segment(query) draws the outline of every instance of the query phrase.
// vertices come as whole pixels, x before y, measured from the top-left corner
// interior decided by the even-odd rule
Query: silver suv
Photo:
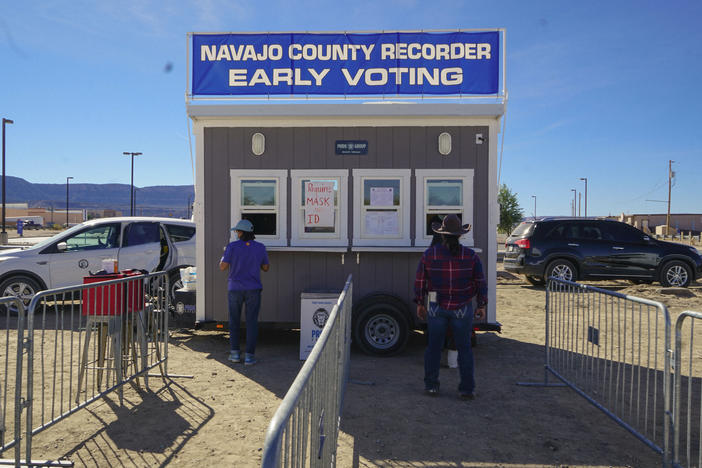
[[[30,248],[0,251],[0,296],[19,296],[27,305],[36,292],[41,290],[82,284],[83,278],[102,269],[102,259],[117,259],[119,270],[133,269],[170,272],[171,296],[175,289],[181,286],[179,282],[179,267],[195,265],[195,224],[187,220],[147,217],[119,217],[93,220],[77,225]]]

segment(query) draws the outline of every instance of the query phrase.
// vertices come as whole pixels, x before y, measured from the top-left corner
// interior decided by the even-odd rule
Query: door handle
[[[579,247],[579,244],[575,243],[568,243],[568,246]]]
[[[36,263],[40,265],[45,265],[49,262],[45,261],[37,261]]]
[[[624,250],[624,248],[622,247],[612,247],[613,250]]]

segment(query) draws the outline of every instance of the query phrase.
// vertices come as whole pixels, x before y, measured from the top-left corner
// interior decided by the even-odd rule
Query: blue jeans
[[[457,310],[449,310],[441,308],[437,303],[430,303],[427,313],[428,342],[425,354],[425,376],[424,380],[426,389],[439,388],[439,377],[440,361],[446,333],[447,327],[451,327],[458,355],[458,362],[460,377],[460,381],[458,389],[460,393],[472,393],[475,387],[473,354],[470,342],[470,338],[472,331],[473,314],[472,305],[468,304]]]
[[[258,332],[258,317],[261,299],[261,289],[254,290],[228,290],[229,316],[230,340],[230,350],[240,350],[239,336],[240,334],[242,305],[245,304],[246,314],[246,353],[251,355],[255,354]]]

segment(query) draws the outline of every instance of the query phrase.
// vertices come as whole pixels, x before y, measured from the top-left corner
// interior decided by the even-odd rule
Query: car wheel
[[[405,307],[399,300],[390,296],[378,295],[368,300],[362,300],[354,314],[354,323],[353,327],[354,341],[362,351],[369,355],[384,356],[390,356],[398,353],[405,347],[408,339],[409,331],[408,320],[404,312]]]
[[[528,275],[525,276],[527,282],[534,286],[542,286],[545,284],[545,280],[542,278],[534,276]]]
[[[577,278],[576,271],[575,267],[572,262],[563,259],[559,259],[554,261],[549,264],[546,270],[546,278],[552,277],[552,276],[562,280],[569,281],[575,281]]]
[[[25,308],[27,308],[35,294],[41,290],[40,285],[33,279],[29,277],[20,275],[8,278],[0,284],[0,296],[8,296],[15,297],[21,300]],[[17,313],[16,307],[10,306],[10,311]]]
[[[690,284],[692,277],[692,273],[690,267],[685,263],[681,261],[670,261],[663,266],[660,275],[660,282],[665,287],[686,287]]]

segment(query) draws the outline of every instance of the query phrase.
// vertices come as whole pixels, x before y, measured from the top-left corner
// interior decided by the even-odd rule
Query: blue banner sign
[[[282,33],[260,34],[192,34],[192,96],[243,95],[375,95],[465,94],[486,95],[497,94],[500,80],[500,33],[496,31],[481,32],[401,33]]]

